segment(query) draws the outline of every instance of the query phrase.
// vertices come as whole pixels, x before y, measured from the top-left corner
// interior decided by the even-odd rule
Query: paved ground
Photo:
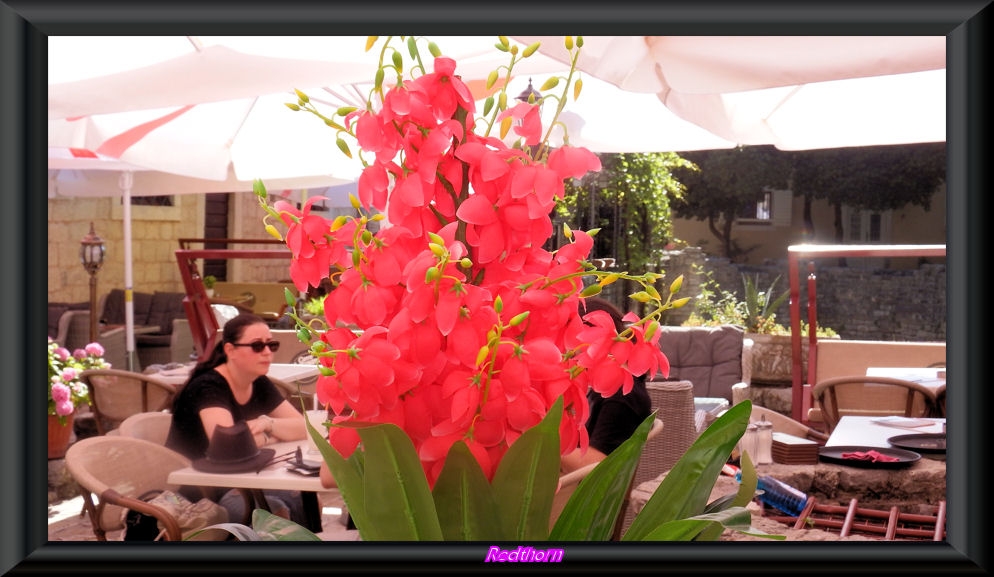
[[[96,541],[88,515],[80,515],[83,505],[81,496],[60,501],[49,505],[49,526],[48,537],[50,541]],[[339,541],[350,540],[358,540],[358,532],[354,530],[347,530],[341,519],[341,508],[342,504],[339,496],[330,494],[322,494],[323,516],[322,525],[325,530],[319,535],[325,540]],[[107,540],[120,540],[122,536],[121,531],[114,531],[107,534]]]

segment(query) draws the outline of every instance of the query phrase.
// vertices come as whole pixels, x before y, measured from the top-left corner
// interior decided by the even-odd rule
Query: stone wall
[[[915,269],[868,269],[855,266],[839,266],[836,259],[823,259],[816,263],[818,324],[835,330],[846,340],[923,341],[946,341],[946,264],[921,264]],[[758,286],[765,290],[779,274],[775,293],[789,290],[787,259],[763,265],[738,265],[723,258],[707,257],[700,248],[690,247],[682,251],[669,251],[660,267],[665,273],[665,284],[684,273],[685,281],[681,296],[698,295],[701,281],[695,273],[695,265],[702,266],[722,288],[743,297],[741,274],[758,275]],[[807,270],[803,267],[800,273],[802,317],[806,319],[807,293]],[[667,324],[680,324],[692,311],[692,303],[684,310],[671,311]],[[786,326],[790,321],[789,304],[785,303],[777,312],[777,319]]]
[[[80,240],[88,233],[92,222],[97,235],[103,239],[106,247],[105,261],[97,276],[97,298],[115,288],[125,288],[125,275],[123,210],[120,196],[95,198],[77,197],[67,198],[57,197],[48,199],[48,302],[81,302],[89,300],[89,277],[79,261]],[[132,279],[134,290],[150,293],[156,291],[183,292],[183,285],[174,251],[179,248],[178,238],[203,236],[204,194],[174,195],[175,206],[132,206]]]

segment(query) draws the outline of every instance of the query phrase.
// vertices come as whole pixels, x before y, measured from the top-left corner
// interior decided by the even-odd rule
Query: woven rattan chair
[[[106,541],[106,532],[124,529],[123,518],[124,509],[131,509],[155,516],[165,528],[164,540],[180,540],[182,533],[176,519],[166,511],[139,499],[140,495],[152,490],[179,490],[166,482],[170,472],[190,465],[190,460],[162,445],[145,440],[121,435],[91,437],[80,440],[69,447],[65,458],[66,468],[80,488],[85,511],[89,514],[94,534],[98,540]]]
[[[120,435],[130,437],[143,439],[163,445],[165,444],[172,421],[172,413],[158,411],[138,413],[125,419],[117,430]]]
[[[630,488],[634,489],[644,482],[657,477],[671,468],[683,455],[697,437],[695,418],[694,391],[693,384],[689,381],[651,381],[646,383],[652,406],[658,420],[662,421],[663,431],[656,439],[646,444]],[[630,525],[636,515],[627,498],[613,538],[618,539]]]
[[[92,369],[83,372],[80,378],[89,388],[90,400],[98,434],[103,435],[119,426],[127,417],[139,413],[165,410],[170,408],[177,389],[154,376],[150,375],[115,369]]]
[[[841,417],[846,415],[867,416],[886,416],[925,417],[935,413],[936,395],[932,389],[919,383],[896,378],[860,375],[853,375],[826,379],[816,384],[812,390],[812,396],[821,409],[823,417],[830,433],[838,423]]]

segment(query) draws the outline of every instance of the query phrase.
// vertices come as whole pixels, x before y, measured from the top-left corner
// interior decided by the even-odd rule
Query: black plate
[[[912,450],[921,453],[946,453],[946,433],[923,433],[921,434],[908,434],[895,436],[888,439],[888,442],[896,447]]]
[[[916,452],[902,449],[862,446],[832,446],[830,447],[820,447],[819,452],[820,460],[849,466],[865,468],[899,468],[908,466],[921,459],[921,455]],[[848,459],[842,457],[842,453],[859,452],[865,452],[874,450],[884,455],[898,458],[898,461],[882,462],[876,462],[868,460]]]

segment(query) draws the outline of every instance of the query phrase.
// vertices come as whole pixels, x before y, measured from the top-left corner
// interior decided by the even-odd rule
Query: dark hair
[[[599,297],[588,297],[580,300],[580,312],[581,318],[587,314],[594,311],[599,310],[607,312],[612,318],[617,332],[620,333],[624,330],[624,324],[622,319],[624,314],[617,306],[603,298]]]
[[[256,324],[266,324],[265,320],[253,313],[241,313],[228,321],[223,327],[222,338],[215,346],[209,357],[195,366],[189,378],[188,382],[218,366],[225,363],[227,359],[224,349],[224,343],[234,343],[241,339],[247,327]]]

